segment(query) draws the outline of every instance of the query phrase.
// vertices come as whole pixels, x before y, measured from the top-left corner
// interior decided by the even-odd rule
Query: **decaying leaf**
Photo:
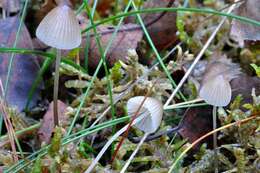
[[[127,61],[127,50],[132,49],[136,49],[137,45],[137,44],[142,38],[143,34],[141,30],[129,30],[127,31],[119,32],[112,43],[108,52],[107,51],[106,59],[109,65],[112,66],[117,60]],[[98,64],[101,58],[101,56],[94,36],[92,36],[90,42],[90,46],[88,59],[89,65],[90,67],[95,68]],[[107,26],[103,25],[98,27],[97,28],[98,33],[100,33],[100,40],[103,50],[108,46],[109,41],[112,37],[112,33],[110,31],[116,29],[112,26]],[[122,30],[127,30],[127,28],[130,28],[138,26],[134,24],[126,24],[121,27]],[[83,43],[82,47],[84,48],[86,43],[86,39],[81,42]],[[84,59],[84,52],[81,52],[81,58]],[[110,33],[105,33],[108,32]]]
[[[103,17],[108,16],[111,12],[111,10],[115,2],[114,0],[99,0],[97,6],[97,10],[99,15]]]
[[[243,23],[237,20],[234,20],[232,24],[230,35],[234,37],[239,43],[239,44],[242,48],[244,44],[244,41],[251,41],[253,42],[260,41],[260,28],[259,26],[255,26],[251,24],[245,23]],[[245,0],[247,1],[243,1],[242,3],[236,11],[238,15],[250,18],[251,19],[253,19],[257,21],[260,21],[260,0]]]
[[[49,143],[54,129],[53,111],[53,101],[49,106],[48,110],[45,114],[43,118],[42,124],[37,134],[39,139],[40,143],[43,142]],[[67,122],[66,121],[65,110],[66,112],[67,105],[60,101],[58,101],[58,109],[59,107],[58,113],[61,126],[64,125],[66,125]]]
[[[180,126],[181,127],[178,132],[180,133],[183,138],[187,138],[190,143],[194,142],[195,140],[204,135],[212,130],[212,107],[208,106],[206,107],[192,108],[188,109],[183,120],[183,121]],[[205,142],[205,140],[201,142]]]
[[[173,44],[177,40],[176,33],[177,30],[176,25],[176,13],[174,12],[168,12],[156,22],[147,28],[148,32],[151,37],[154,44],[158,50],[166,49],[167,48]],[[143,6],[143,8],[157,8],[161,7],[161,8],[165,7],[169,4],[169,0],[149,0],[151,1],[146,1]],[[159,13],[145,14],[141,15],[143,20],[147,24],[156,19],[162,14],[160,11]],[[136,19],[132,17],[128,19],[128,23],[129,22],[133,23]]]
[[[36,75],[39,69],[36,57],[31,55],[22,55],[16,54],[14,57],[12,68],[12,72],[10,76],[9,84],[6,96],[9,105],[17,107],[18,111],[22,111],[25,108],[29,92],[32,86],[33,82],[36,78]],[[0,43],[1,47],[13,47],[15,40],[20,21],[17,17],[11,17],[4,20],[0,20]],[[21,48],[26,48],[31,49],[33,48],[31,38],[24,24],[22,26],[20,34],[16,47]],[[9,61],[12,55],[10,54],[0,54],[0,77],[2,81],[3,85],[5,84],[8,72],[8,67]],[[31,102],[31,106],[34,106],[40,97],[39,92],[40,88],[36,89],[36,90]]]
[[[260,78],[256,77],[254,77],[248,76],[244,74],[240,74],[239,76],[231,81],[232,95],[232,101],[237,95],[241,94],[243,99],[241,104],[247,103],[251,103],[252,102],[252,98],[251,93],[253,88],[255,88],[255,91],[256,95],[260,95]]]

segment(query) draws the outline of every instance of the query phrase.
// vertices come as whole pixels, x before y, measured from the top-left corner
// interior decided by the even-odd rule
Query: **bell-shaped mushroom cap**
[[[41,40],[45,44],[58,49],[72,49],[78,47],[81,43],[81,33],[80,29],[79,24],[73,11],[69,6],[65,5],[59,5],[48,13],[41,22],[38,27],[36,31],[36,34],[37,38]]]
[[[211,79],[202,85],[199,92],[200,97],[205,100],[205,102],[211,105],[216,106],[226,106],[230,103],[231,99],[231,87],[229,82],[221,75],[220,75]]]
[[[225,55],[222,55],[218,52],[212,55],[211,59],[212,59],[208,64],[204,74],[203,77],[199,91],[199,96],[203,99],[209,104],[215,106],[227,106],[231,100],[231,93],[232,95],[231,87],[229,82],[240,74],[240,68],[238,64],[232,63],[230,59],[227,59]]]
[[[139,116],[141,114],[146,114],[146,115],[141,121],[134,125],[138,128],[146,133],[152,133],[156,131],[160,125],[162,119],[163,111],[163,106],[161,102],[155,98],[147,97],[139,112]],[[134,116],[145,97],[143,96],[137,96],[128,100],[127,105],[128,115],[130,116]]]

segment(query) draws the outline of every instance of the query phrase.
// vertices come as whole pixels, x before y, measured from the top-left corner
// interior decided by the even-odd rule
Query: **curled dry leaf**
[[[14,56],[12,71],[10,76],[10,80],[8,88],[7,97],[7,101],[9,105],[17,107],[18,111],[22,111],[25,108],[29,92],[32,86],[33,82],[36,78],[36,75],[39,69],[36,57],[30,55],[26,55],[18,54]],[[1,46],[6,47],[12,47],[14,43],[20,21],[17,17],[11,17],[13,18],[8,18],[4,20],[0,20],[0,42]],[[22,25],[20,36],[16,47],[32,49],[33,48],[31,38],[29,34],[25,25]],[[0,54],[0,77],[2,81],[3,85],[5,84],[8,71],[8,65],[11,55],[12,54]],[[35,106],[36,103],[40,98],[39,92],[40,86],[35,92],[31,102],[31,106]]]
[[[240,46],[243,47],[245,41],[259,42],[260,40],[260,28],[259,26],[255,26],[251,24],[245,23],[243,23],[237,20],[233,20],[230,35],[232,36],[238,41]],[[236,11],[237,15],[247,17],[251,19],[253,19],[257,21],[260,21],[260,0],[246,0],[248,1],[243,1],[242,3]]]
[[[50,103],[48,110],[45,114],[43,118],[42,124],[37,134],[38,138],[41,144],[43,142],[49,143],[51,139],[52,134],[54,129],[53,109],[53,103],[54,102]],[[58,112],[60,124],[62,126],[66,124],[67,120],[65,114],[65,110],[66,112],[67,105],[61,101],[58,101],[58,108],[59,108]]]
[[[106,59],[108,63],[108,65],[112,66],[117,60],[127,61],[127,50],[132,49],[136,49],[137,45],[138,42],[142,39],[143,33],[141,30],[127,30],[127,28],[130,28],[138,26],[134,24],[126,24],[120,28],[127,31],[119,32],[118,32],[115,38],[110,47],[109,51],[107,52]],[[89,65],[91,68],[95,68],[98,64],[101,58],[97,44],[94,36],[92,36],[90,42],[90,46],[88,59]],[[103,50],[105,50],[108,45],[109,41],[112,37],[113,33],[110,31],[116,29],[112,26],[107,26],[103,25],[98,27],[97,28],[98,33],[101,33],[100,39]],[[86,43],[86,39],[82,41],[83,47],[81,54],[81,58],[83,59],[85,58],[84,53],[84,48]]]
[[[173,44],[177,40],[176,33],[177,30],[176,25],[176,13],[174,12],[167,12],[156,22],[147,28],[149,35],[150,35],[153,42],[157,49],[161,50],[167,48]],[[143,6],[143,8],[154,8],[165,7],[169,4],[169,0],[149,0],[151,1],[146,1]],[[141,15],[143,20],[146,24],[151,22],[158,18],[162,13],[160,11],[159,13],[145,14]],[[129,22],[133,23],[136,19],[132,17],[129,17],[127,22]]]

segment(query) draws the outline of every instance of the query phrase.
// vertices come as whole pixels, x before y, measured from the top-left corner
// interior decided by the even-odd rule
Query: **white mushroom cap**
[[[81,43],[81,33],[79,24],[73,11],[69,6],[65,5],[59,5],[48,13],[41,22],[38,27],[36,31],[36,34],[37,38],[41,40],[45,44],[58,49],[72,49],[78,47]]]
[[[199,96],[207,103],[214,106],[226,106],[230,103],[231,99],[232,90],[229,82],[233,79],[237,77],[241,72],[239,67],[237,64],[230,62],[232,61],[228,59],[224,56],[216,55],[212,57],[217,57],[216,60],[211,61],[208,65],[202,80],[201,86],[199,92]]]
[[[226,106],[230,103],[231,99],[231,92],[232,94],[230,83],[221,75],[220,75],[211,79],[202,85],[200,90],[199,93],[200,97],[205,100],[205,102],[211,105],[216,106]]]
[[[146,114],[146,116],[139,122],[135,124],[135,126],[146,133],[152,133],[156,131],[159,127],[162,119],[163,111],[163,106],[161,102],[155,98],[147,97],[143,105],[140,110],[138,115],[142,114]],[[134,116],[145,97],[143,96],[137,96],[128,100],[127,105],[128,115],[130,116]]]

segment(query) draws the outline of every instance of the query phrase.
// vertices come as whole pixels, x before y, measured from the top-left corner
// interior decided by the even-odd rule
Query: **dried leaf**
[[[197,108],[192,108],[188,109],[183,120],[182,124],[180,125],[181,127],[179,131],[178,131],[181,135],[183,138],[187,138],[190,143],[194,142],[197,139],[212,130],[212,107],[199,107]],[[202,143],[206,141],[204,140],[200,142]],[[205,139],[208,140],[208,138]]]
[[[176,13],[174,12],[167,12],[165,15],[156,22],[147,28],[149,34],[156,48],[160,50],[165,49],[172,45],[177,40],[176,33],[177,30],[176,25]],[[167,7],[169,0],[149,0],[151,1],[146,1],[143,6],[144,10],[146,8],[152,8]],[[143,20],[146,24],[152,22],[150,21],[154,21],[157,17],[161,15],[161,12],[158,13],[146,14],[141,15]],[[133,17],[132,17],[128,19],[128,23],[129,22],[133,23],[135,21]]]
[[[111,8],[112,9],[115,2],[114,0],[99,0],[97,6],[97,11],[100,16],[104,17],[108,16],[111,12]]]
[[[12,72],[10,78],[7,95],[7,101],[9,105],[17,107],[18,111],[22,111],[25,108],[29,92],[32,86],[33,82],[36,78],[36,75],[39,68],[36,57],[29,55],[22,55],[18,54],[14,56],[12,68]],[[12,17],[4,20],[0,20],[0,42],[1,46],[6,47],[12,47],[14,43],[20,21],[17,17]],[[22,25],[21,32],[19,37],[18,42],[16,47],[32,49],[33,48],[31,38],[29,34],[25,25]],[[0,77],[3,84],[5,84],[8,71],[8,66],[11,54],[0,54]],[[32,99],[31,106],[34,106],[40,98],[39,91],[40,88],[37,88]]]
[[[41,126],[37,134],[40,142],[44,142],[49,143],[54,129],[53,111],[53,101],[49,106],[48,110],[45,114],[43,118],[43,121]],[[58,113],[61,126],[66,124],[67,117],[66,119],[65,113],[67,105],[60,101],[58,101],[58,109],[59,107]]]
[[[244,44],[244,41],[251,41],[253,42],[260,41],[260,27],[252,25],[252,24],[243,23],[237,20],[234,20],[232,23],[231,31],[230,35],[234,37],[239,43],[242,48]],[[243,1],[242,3],[236,11],[237,15],[247,17],[251,19],[253,19],[257,21],[260,21],[260,0],[246,0],[248,1]]]
[[[241,105],[247,103],[252,103],[252,98],[251,94],[252,88],[255,88],[256,95],[260,95],[260,78],[256,77],[254,77],[248,76],[244,74],[240,74],[239,76],[231,81],[232,95],[232,100],[234,100],[234,99],[237,95],[241,94],[243,99],[242,98]]]
[[[137,44],[141,39],[143,34],[141,30],[129,30],[127,31],[119,32],[112,43],[106,57],[107,62],[111,67],[117,60],[127,61],[127,50],[132,49],[136,49],[137,45]],[[90,67],[95,68],[98,64],[101,58],[98,47],[96,42],[95,37],[91,37],[90,43],[89,56],[89,65]],[[111,30],[114,30],[114,27],[102,25],[102,26],[97,27],[97,30],[101,35],[100,39],[103,50],[106,48],[112,36]],[[128,28],[137,27],[135,26],[137,25],[133,24],[122,25],[121,29],[126,30]],[[84,59],[84,52],[81,52],[81,58]],[[82,44],[83,42],[83,48],[85,47],[84,43],[86,43],[86,39],[85,42],[83,39]],[[110,33],[105,33],[108,32]]]

